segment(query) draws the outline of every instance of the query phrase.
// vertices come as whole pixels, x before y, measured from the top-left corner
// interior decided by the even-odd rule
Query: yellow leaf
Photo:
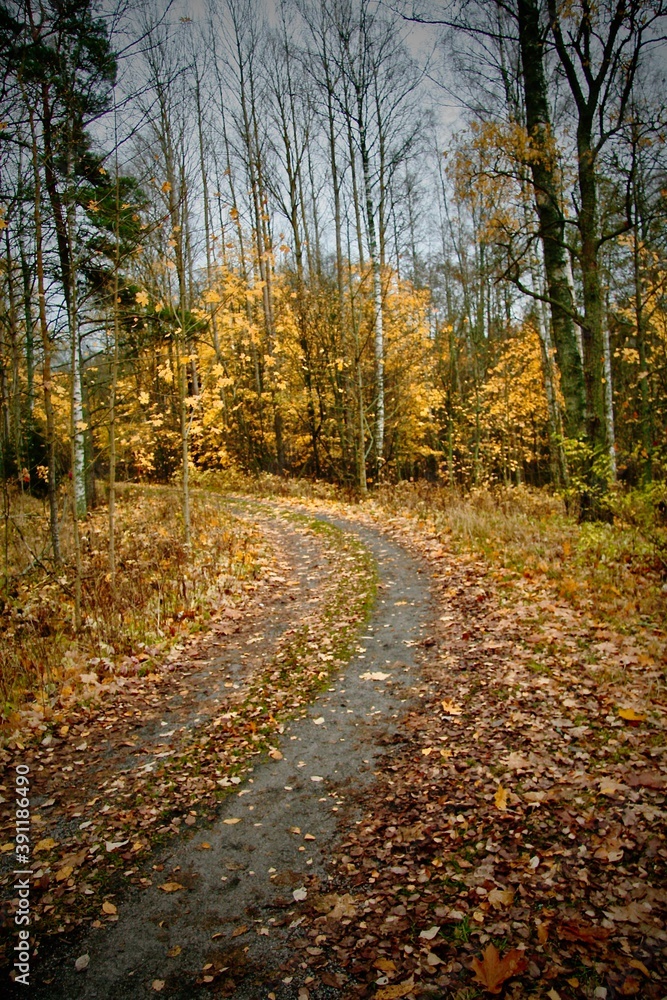
[[[165,981],[156,979],[152,981],[152,989],[157,992],[161,992],[164,988],[165,984]]]
[[[442,704],[442,708],[445,713],[451,715],[462,715],[462,710],[461,705],[447,700],[443,700],[441,704]]]
[[[184,889],[184,886],[177,882],[167,882],[159,886],[160,889],[166,892],[170,893],[178,891]]]
[[[496,808],[502,811],[507,811],[508,794],[508,790],[501,785],[499,785],[495,794],[494,801]]]
[[[638,713],[632,708],[620,708],[618,712],[619,717],[627,721],[636,721],[638,722],[645,721],[646,716],[644,714]]]
[[[115,905],[109,901],[105,901],[102,906],[103,913],[110,915],[114,915],[117,913],[117,909]]]
[[[375,996],[375,1000],[397,1000],[406,996],[414,990],[414,979],[412,976],[407,980],[402,983],[380,989]]]
[[[57,842],[53,838],[49,837],[39,841],[35,847],[33,853],[37,853],[41,851],[48,851],[57,846]]]
[[[8,842],[0,846],[0,853],[6,853],[14,849],[14,842]]]
[[[74,870],[74,866],[70,865],[66,865],[58,871],[55,876],[57,881],[65,881],[70,877]]]
[[[162,190],[164,193],[168,193],[172,190],[172,186],[169,181],[165,181],[162,185]]]
[[[136,302],[141,306],[146,306],[149,301],[149,297],[146,291],[143,290],[136,293],[135,298]]]
[[[233,825],[238,823],[241,822],[241,818],[235,817],[231,817],[233,818],[228,818],[223,820],[223,823],[227,825]]]
[[[178,956],[181,953],[182,949],[180,945],[176,945],[167,951],[167,957],[173,958]]]

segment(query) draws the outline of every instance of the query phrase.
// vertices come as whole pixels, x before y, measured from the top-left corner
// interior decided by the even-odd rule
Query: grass
[[[74,552],[71,523],[64,519],[61,534],[63,564],[56,568],[48,557],[46,510],[37,499],[23,495],[12,497],[12,516],[6,531],[4,587],[1,597],[3,614],[0,629],[0,721],[5,731],[14,729],[20,720],[19,710],[28,704],[47,718],[56,702],[72,696],[81,686],[81,678],[94,674],[96,683],[103,684],[115,676],[149,672],[154,661],[182,635],[197,629],[213,609],[223,603],[233,604],[243,588],[259,574],[266,556],[265,543],[252,527],[230,514],[220,496],[197,492],[192,496],[192,543],[189,551],[182,541],[182,524],[177,493],[170,488],[126,486],[119,490],[117,505],[116,547],[117,572],[114,586],[108,568],[108,524],[106,507],[91,511],[81,525],[82,561],[82,628],[74,629]]]
[[[663,628],[667,627],[667,589],[660,547],[663,528],[646,528],[646,519],[637,518],[627,497],[617,505],[615,523],[580,524],[567,513],[561,499],[544,491],[522,487],[476,490],[465,496],[451,490],[422,483],[382,487],[373,495],[376,502],[393,515],[410,514],[460,553],[486,561],[500,586],[514,587],[518,578],[546,583],[558,599],[564,599],[576,607],[586,607],[627,634],[640,622]]]

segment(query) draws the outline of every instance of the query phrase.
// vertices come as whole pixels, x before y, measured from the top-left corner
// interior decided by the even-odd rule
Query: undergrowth
[[[196,628],[200,619],[224,600],[232,601],[245,582],[260,573],[264,543],[253,527],[231,515],[220,497],[199,491],[192,496],[192,543],[189,552],[182,540],[182,527],[178,495],[170,488],[127,486],[119,490],[117,506],[115,586],[111,580],[108,563],[108,524],[106,507],[91,512],[81,524],[82,552],[82,628],[74,628],[74,557],[71,525],[64,521],[61,536],[63,564],[56,569],[42,553],[46,548],[46,517],[39,501],[26,495],[14,498],[13,519],[19,530],[9,531],[0,637],[0,715],[3,726],[11,729],[18,721],[17,710],[24,704],[37,701],[47,714],[53,698],[66,698],[90,676],[98,684],[113,676],[144,671],[182,633]]]
[[[459,552],[485,559],[501,581],[509,584],[518,577],[545,579],[559,596],[578,606],[583,604],[626,629],[639,619],[651,619],[659,628],[667,625],[667,585],[661,547],[665,530],[660,523],[660,508],[654,503],[652,518],[649,502],[628,493],[609,498],[614,510],[614,523],[579,523],[566,513],[562,500],[552,494],[525,487],[476,490],[466,495],[424,483],[405,483],[378,488],[373,499],[385,510],[394,514],[410,513]]]

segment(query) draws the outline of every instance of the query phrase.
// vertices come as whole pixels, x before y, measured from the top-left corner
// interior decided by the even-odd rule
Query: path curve
[[[279,1000],[299,997],[299,981],[280,972],[299,924],[299,890],[325,889],[330,876],[328,864],[341,824],[355,823],[354,807],[347,807],[348,794],[372,782],[375,760],[383,751],[382,741],[395,730],[414,696],[418,644],[425,635],[431,613],[427,567],[377,529],[318,513],[317,517],[357,536],[376,558],[380,581],[377,601],[350,663],[312,703],[306,716],[287,725],[280,748],[283,757],[255,767],[251,777],[223,804],[213,826],[188,840],[173,841],[158,863],[164,866],[153,886],[119,903],[118,922],[103,925],[72,949],[38,968],[32,994],[40,1000],[120,1000],[161,996],[181,1000],[197,995],[259,1000],[271,989]],[[321,985],[310,998],[342,997],[341,990]],[[76,973],[73,962],[83,952],[91,957],[86,972]],[[160,890],[157,885],[174,881],[185,887],[170,894]]]

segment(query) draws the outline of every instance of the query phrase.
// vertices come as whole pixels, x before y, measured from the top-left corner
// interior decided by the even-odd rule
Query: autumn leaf
[[[499,785],[494,797],[494,803],[497,809],[503,812],[507,810],[508,798],[508,790],[501,785]]]
[[[581,941],[589,944],[605,940],[610,936],[611,932],[609,929],[581,922],[576,920],[562,922],[558,928],[558,936],[562,939],[570,941]]]
[[[135,294],[135,299],[137,304],[143,307],[147,306],[149,299],[147,292],[142,290]]]
[[[462,708],[460,704],[447,700],[443,700],[441,703],[442,708],[445,713],[449,715],[457,716],[462,714]]]
[[[492,888],[486,897],[489,903],[496,908],[499,908],[503,906],[509,906],[512,904],[514,897],[514,892],[511,890],[504,890],[496,888]]]
[[[227,825],[234,825],[240,822],[241,822],[241,818],[237,817],[231,817],[223,820],[223,823]]]
[[[48,851],[57,846],[57,842],[53,838],[49,837],[39,841],[35,847],[33,853],[37,853],[43,851]]]
[[[165,984],[165,981],[156,979],[157,980],[153,980],[151,985],[153,990],[157,992],[161,992],[164,988]]]
[[[174,958],[181,954],[183,948],[179,945],[175,945],[167,951],[167,957]]]
[[[168,193],[172,190],[172,186],[170,182],[166,181],[162,184],[161,189],[164,193]]]
[[[375,1000],[397,1000],[406,996],[414,990],[414,976],[407,980],[397,985],[383,987],[375,994]]]
[[[499,994],[505,981],[514,976],[523,973],[528,967],[528,963],[524,953],[516,949],[512,949],[501,959],[498,951],[493,944],[489,944],[484,952],[481,960],[475,957],[472,960],[472,966],[475,973],[475,981],[483,985],[487,991],[493,994]]]
[[[184,889],[185,887],[179,883],[174,881],[170,881],[160,885],[159,888],[165,892],[170,893],[178,891]]]
[[[111,915],[115,915],[117,912],[117,908],[114,904],[109,901],[104,901],[102,905],[102,909],[105,914]]]
[[[644,714],[638,713],[632,708],[620,708],[618,712],[619,717],[630,722],[640,722],[645,721],[646,716]]]
[[[88,968],[90,961],[90,957],[87,953],[77,958],[75,962],[75,968],[77,972],[81,972]]]

